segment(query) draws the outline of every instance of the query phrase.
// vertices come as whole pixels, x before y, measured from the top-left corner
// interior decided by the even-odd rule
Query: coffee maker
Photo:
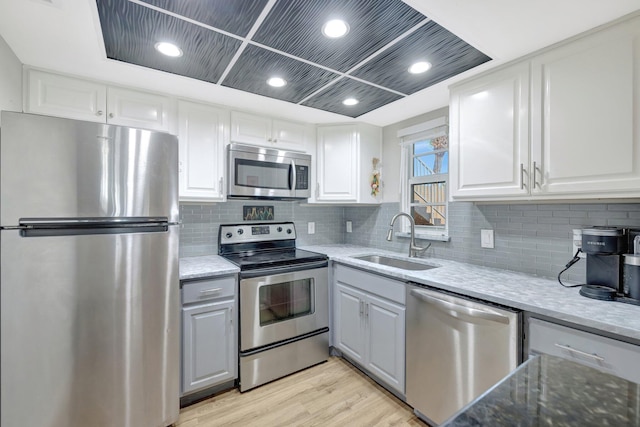
[[[580,294],[586,297],[610,301],[616,301],[640,305],[640,229],[629,229],[613,227],[590,227],[582,230],[582,245],[581,249],[586,255],[586,284],[581,287]]]
[[[590,227],[582,230],[582,250],[586,255],[586,285],[582,286],[580,294],[586,297],[604,300],[614,300],[623,290],[622,282],[623,260],[622,255],[626,252],[628,244],[626,230],[614,227]]]

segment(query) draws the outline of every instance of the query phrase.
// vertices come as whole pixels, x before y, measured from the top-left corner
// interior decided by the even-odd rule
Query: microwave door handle
[[[290,172],[290,187],[291,191],[295,191],[296,187],[297,178],[296,173],[296,168],[295,161],[291,159]]]

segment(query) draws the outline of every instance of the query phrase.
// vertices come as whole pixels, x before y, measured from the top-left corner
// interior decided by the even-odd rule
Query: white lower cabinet
[[[183,303],[182,312],[182,367],[181,396],[236,379],[238,362],[236,305],[235,288],[236,280],[234,276],[220,279],[209,279],[183,283],[182,294]]]
[[[348,267],[338,265],[334,266],[334,323],[334,346],[344,354],[348,359],[357,364],[381,382],[403,395],[405,391],[405,330],[404,283]]]
[[[534,318],[529,318],[528,323],[528,342],[529,354],[547,354],[564,358],[626,379],[633,382],[640,383],[640,370],[638,366],[640,359],[640,346],[635,345],[583,331]]]

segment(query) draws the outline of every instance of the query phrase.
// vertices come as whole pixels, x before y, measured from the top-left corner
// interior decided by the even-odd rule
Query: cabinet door
[[[244,143],[272,147],[272,139],[271,119],[269,118],[234,111],[231,114],[231,140],[234,142]]]
[[[584,38],[535,58],[532,62],[532,136],[534,159],[540,167],[541,176],[537,180],[536,192],[547,194],[582,194],[586,196],[611,196],[614,192],[640,194],[640,105],[638,101],[640,94],[640,20],[636,20]]]
[[[340,283],[336,283],[335,290],[334,325],[335,330],[334,339],[335,339],[334,346],[355,361],[364,364],[365,360],[365,348],[364,320],[365,299],[364,294]]]
[[[169,132],[170,128],[169,124],[171,103],[169,98],[164,96],[118,88],[113,88],[109,87],[107,97],[108,103],[107,107],[108,113],[107,118],[107,122],[111,124]]]
[[[286,150],[291,150],[305,152],[307,151],[308,135],[308,128],[306,125],[279,120],[273,120],[272,124],[272,128],[274,148]]]
[[[357,167],[359,160],[357,156],[358,152],[358,135],[355,126],[346,126],[324,127],[318,129],[317,152],[317,187],[316,201],[357,201],[357,175],[359,168]]]
[[[183,315],[183,394],[217,384],[237,377],[236,341],[233,314],[234,300],[226,301],[188,307],[182,309]]]
[[[28,101],[25,111],[29,113],[48,115],[95,122],[105,122],[106,100],[106,86],[96,83],[54,74],[45,73],[35,70],[28,70]]]
[[[475,199],[494,196],[521,196],[529,193],[529,140],[528,113],[529,93],[528,89],[529,75],[528,63],[522,63],[480,78],[452,90],[450,118],[450,130],[451,140],[450,153],[452,166],[450,172],[452,198],[470,197]]]
[[[228,128],[229,115],[227,111],[200,104],[180,101],[178,106],[179,112],[179,127],[180,161],[179,169],[180,177],[180,199],[184,201],[219,201],[224,200],[224,154],[225,146],[228,140]]]
[[[368,300],[365,315],[367,324],[368,358],[366,368],[383,381],[401,393],[405,394],[405,308],[368,294]]]

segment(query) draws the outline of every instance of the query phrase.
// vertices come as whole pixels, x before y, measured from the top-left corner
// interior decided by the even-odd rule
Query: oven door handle
[[[325,261],[320,261],[301,264],[296,264],[289,267],[281,267],[263,268],[254,270],[242,271],[240,273],[240,279],[246,279],[258,277],[265,276],[290,273],[294,272],[328,267],[328,261],[324,260]]]

